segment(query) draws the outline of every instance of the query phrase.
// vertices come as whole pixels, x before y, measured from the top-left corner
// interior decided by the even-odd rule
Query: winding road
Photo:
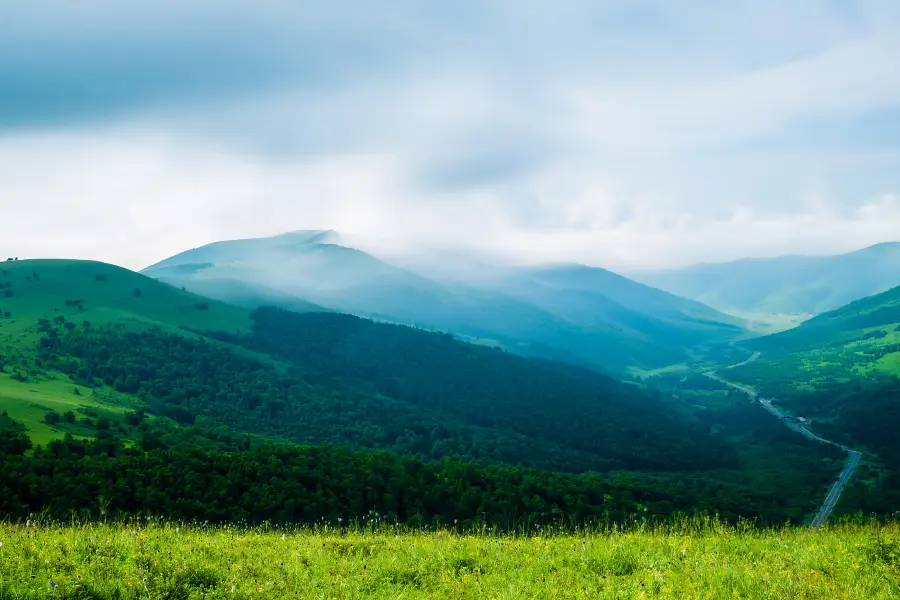
[[[742,392],[759,402],[761,406],[780,420],[789,428],[812,440],[839,447],[848,453],[848,460],[838,479],[832,487],[824,502],[811,523],[811,527],[819,528],[826,522],[833,510],[846,484],[852,475],[862,456],[860,452],[821,437],[813,433],[807,428],[792,420],[788,416],[772,405],[772,399],[761,398],[756,391],[749,387],[729,381],[721,377],[714,370],[704,373],[705,376]],[[724,368],[723,370],[732,369],[756,361],[761,355],[760,351],[756,351],[746,360]]]

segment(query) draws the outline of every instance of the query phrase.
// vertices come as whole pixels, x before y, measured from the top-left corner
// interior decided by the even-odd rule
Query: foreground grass
[[[48,526],[0,523],[0,599],[25,598],[119,599],[310,598],[673,598],[685,599],[840,598],[880,599],[900,597],[900,526],[843,526],[817,531],[798,529],[740,531],[715,524],[678,526],[527,536],[465,535],[452,532],[338,531],[321,528],[291,532],[257,529],[206,528],[171,524]]]

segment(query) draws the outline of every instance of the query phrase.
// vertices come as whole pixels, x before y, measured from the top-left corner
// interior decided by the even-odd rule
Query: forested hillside
[[[524,357],[439,334],[333,313],[294,313],[268,307],[251,312],[208,300],[130,272],[94,263],[47,263],[44,272],[27,263],[12,272],[12,315],[0,322],[0,420],[14,431],[5,438],[6,465],[16,474],[4,482],[10,515],[48,503],[62,510],[137,512],[216,518],[231,514],[254,519],[306,519],[336,511],[354,515],[374,464],[391,483],[371,504],[410,520],[415,515],[466,518],[485,513],[499,519],[535,518],[555,509],[582,518],[638,512],[669,517],[680,511],[717,510],[730,519],[743,515],[771,522],[802,521],[813,509],[839,466],[830,450],[792,435],[739,396],[678,397],[614,380],[593,370]],[[297,480],[306,481],[306,496],[292,487]],[[518,496],[510,511],[497,507]],[[176,499],[162,497],[165,489],[176,490]]]
[[[127,394],[144,394],[152,409],[189,425],[200,414],[245,431],[276,435],[304,443],[337,443],[369,448],[383,448],[431,459],[456,454],[471,459],[499,461],[574,472],[617,469],[700,470],[733,465],[734,453],[697,424],[678,403],[587,370],[520,357],[492,349],[461,343],[447,336],[335,314],[299,314],[265,308],[254,313],[254,332],[245,336],[212,332],[208,334],[289,363],[288,369],[201,339],[158,331],[125,332],[82,325],[48,328],[40,343],[39,359],[85,385],[108,385]]]
[[[842,502],[872,512],[892,512],[900,499],[900,456],[897,449],[896,434],[900,425],[900,287],[886,292],[856,301],[838,309],[818,316],[792,330],[746,342],[747,347],[762,351],[760,359],[729,371],[729,377],[753,386],[769,397],[775,398],[778,406],[790,414],[809,419],[811,428],[825,437],[863,451],[867,455],[870,471],[857,475]]]

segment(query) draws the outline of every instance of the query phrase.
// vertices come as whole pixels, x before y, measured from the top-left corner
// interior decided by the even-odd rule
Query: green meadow
[[[732,528],[710,521],[695,520],[673,525],[558,532],[550,529],[527,534],[501,535],[484,530],[467,534],[453,531],[396,530],[386,525],[342,531],[335,525],[295,531],[261,528],[247,529],[163,523],[70,525],[0,524],[0,599],[66,598],[71,599],[321,599],[516,598],[679,599],[877,599],[900,598],[900,525],[840,525],[821,530]]]

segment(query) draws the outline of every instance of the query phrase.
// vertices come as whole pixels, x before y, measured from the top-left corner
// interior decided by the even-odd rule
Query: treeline
[[[296,523],[358,519],[376,514],[388,521],[469,525],[478,518],[506,528],[530,522],[606,520],[623,521],[634,515],[670,517],[677,513],[717,512],[732,522],[741,516],[769,523],[784,523],[786,512],[773,507],[771,498],[747,497],[735,486],[702,479],[661,481],[648,475],[570,475],[513,467],[470,464],[455,458],[430,463],[384,451],[364,452],[344,448],[250,443],[247,437],[152,426],[144,422],[137,444],[105,434],[92,442],[67,437],[34,449],[22,430],[0,426],[0,517],[24,518],[30,513],[44,512],[55,518],[153,514],[172,519]]]
[[[394,451],[430,461],[458,454],[463,460],[513,464],[570,472],[625,470],[702,471],[735,465],[733,448],[709,435],[708,428],[679,414],[679,403],[585,370],[511,355],[495,350],[460,343],[446,336],[334,314],[298,314],[263,308],[255,314],[255,333],[244,337],[218,335],[223,340],[280,359],[280,364],[196,336],[171,334],[156,330],[126,333],[87,325],[52,324],[40,341],[39,360],[86,385],[106,385],[144,398],[152,411],[189,425],[200,414],[241,431],[274,435],[305,444],[333,444]]]

